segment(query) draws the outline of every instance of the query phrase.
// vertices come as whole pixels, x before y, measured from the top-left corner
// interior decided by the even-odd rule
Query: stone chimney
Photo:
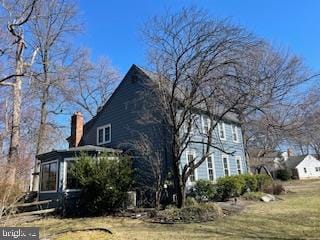
[[[83,135],[83,130],[84,120],[83,116],[81,112],[75,112],[71,118],[71,134],[69,142],[69,147],[76,147],[78,146]]]

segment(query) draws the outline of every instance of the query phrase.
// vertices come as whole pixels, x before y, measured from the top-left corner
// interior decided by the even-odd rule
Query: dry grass
[[[268,239],[272,240],[277,239],[320,239],[320,181],[312,180],[306,181],[293,181],[285,184],[292,192],[283,196],[284,201],[278,201],[270,203],[266,203],[258,202],[249,206],[240,214],[225,218],[216,222],[211,222],[200,224],[186,224],[164,225],[146,223],[142,221],[126,218],[114,218],[108,217],[73,219],[57,219],[51,218],[38,221],[28,225],[41,227],[41,235],[46,236],[50,235],[52,236],[62,230],[78,228],[99,227],[104,227],[109,228],[115,233],[112,235],[100,232],[79,232],[50,237],[50,239],[58,239],[62,240],[73,239],[108,239],[159,240],[167,239],[182,240],[193,239],[191,240],[210,239]]]

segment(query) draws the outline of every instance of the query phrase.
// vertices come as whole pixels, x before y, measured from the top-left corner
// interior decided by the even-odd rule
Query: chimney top
[[[76,112],[72,115],[71,120],[71,134],[69,143],[69,147],[77,147],[79,144],[81,140],[83,135],[83,131],[84,121],[83,116],[81,112]]]
[[[288,147],[287,152],[288,157],[293,156],[294,156],[294,153],[292,149],[290,147],[289,149]]]

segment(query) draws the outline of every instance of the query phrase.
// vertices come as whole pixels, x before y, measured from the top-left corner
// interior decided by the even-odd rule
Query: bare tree
[[[181,12],[161,18],[156,18],[149,22],[145,32],[148,42],[151,46],[150,59],[155,68],[158,80],[153,88],[160,101],[152,108],[160,111],[164,121],[170,126],[172,167],[175,183],[177,190],[178,207],[184,206],[186,191],[186,182],[195,169],[203,163],[213,150],[217,150],[231,154],[216,137],[218,124],[226,117],[231,114],[243,96],[237,96],[234,102],[228,101],[226,93],[230,90],[232,75],[244,54],[243,49],[256,42],[252,40],[252,36],[242,29],[231,25],[225,21],[213,20],[203,11],[188,9],[183,9]],[[181,162],[181,158],[186,149],[196,144],[202,146],[202,155],[194,159],[190,159],[185,163]],[[201,115],[205,115],[207,128],[203,129],[201,125]],[[200,139],[194,135],[201,135]]]
[[[319,118],[320,114],[320,98],[318,93],[319,89],[315,86],[310,90],[302,93],[306,96],[300,98],[301,100],[300,106],[296,108],[300,111],[301,118],[300,116],[301,127],[290,133],[286,136],[288,143],[292,145],[294,149],[296,149],[301,155],[315,153],[319,159],[320,157],[320,140],[319,136],[320,132],[319,128],[320,124]]]
[[[35,14],[39,16],[31,21],[31,27],[32,41],[34,48],[38,48],[39,52],[34,69],[38,74],[34,78],[34,83],[33,85],[36,89],[36,93],[40,101],[39,117],[40,121],[37,134],[36,149],[36,154],[43,152],[43,148],[45,145],[45,141],[46,132],[50,126],[48,126],[48,114],[50,110],[50,103],[59,101],[57,99],[53,99],[53,95],[57,95],[54,89],[63,84],[64,80],[59,72],[64,70],[63,60],[64,60],[69,49],[69,45],[66,39],[80,30],[80,24],[76,21],[77,13],[74,3],[61,0],[42,1],[35,10]]]
[[[223,20],[212,19],[205,12],[195,9],[184,9],[176,14],[169,14],[162,18],[157,17],[148,22],[144,32],[150,50],[149,55],[157,80],[150,89],[154,89],[153,95],[159,99],[155,106],[148,106],[155,112],[159,112],[153,120],[166,122],[170,127],[170,140],[173,173],[177,190],[178,206],[183,206],[185,201],[187,180],[215,149],[228,154],[233,154],[233,150],[227,148],[219,139],[219,124],[226,119],[231,119],[243,125],[247,122],[247,118],[257,112],[264,112],[267,108],[284,99],[288,92],[305,80],[301,61],[293,55],[285,54],[275,50],[267,44],[246,31]],[[183,153],[197,144],[202,148],[202,154],[194,159],[189,159],[185,162],[180,161]]]
[[[11,41],[11,46],[8,46],[1,50],[2,55],[7,57],[8,60],[12,56],[13,61],[14,69],[5,76],[0,79],[0,86],[7,86],[12,88],[13,104],[12,116],[11,133],[8,160],[9,163],[13,163],[18,160],[19,156],[20,140],[21,110],[22,86],[23,78],[27,76],[34,57],[37,52],[34,52],[30,61],[30,62],[25,61],[24,51],[26,47],[25,34],[25,25],[29,22],[33,15],[37,0],[28,1],[2,1],[2,9],[5,13],[8,20],[7,29],[7,38]],[[13,56],[11,55],[12,51],[12,46],[16,47],[15,48]]]
[[[72,67],[69,67],[69,81],[68,85],[61,89],[66,100],[69,103],[74,107],[79,108],[89,117],[95,116],[100,107],[102,107],[106,102],[115,88],[120,79],[120,75],[118,71],[107,58],[100,58],[97,62],[93,62],[90,58],[89,50],[85,49],[79,49],[73,56]]]
[[[166,180],[167,180],[168,174],[165,168],[164,163],[162,160],[163,154],[154,144],[148,135],[143,133],[138,133],[138,137],[134,142],[129,143],[135,151],[137,151],[141,157],[139,160],[139,163],[141,171],[136,174],[138,174],[140,189],[150,190],[155,193],[155,207],[159,209],[163,193]],[[160,132],[155,130],[153,131]]]

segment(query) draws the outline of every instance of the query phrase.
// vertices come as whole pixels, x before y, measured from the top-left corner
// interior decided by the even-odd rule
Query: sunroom
[[[117,155],[122,153],[121,150],[89,145],[84,146],[76,147],[65,150],[54,150],[37,156],[40,165],[39,180],[39,189],[37,197],[39,201],[51,200],[49,208],[65,208],[67,203],[71,207],[74,205],[79,197],[80,191],[78,183],[70,171],[72,165],[80,154],[84,153],[97,158],[103,153],[108,153]]]

